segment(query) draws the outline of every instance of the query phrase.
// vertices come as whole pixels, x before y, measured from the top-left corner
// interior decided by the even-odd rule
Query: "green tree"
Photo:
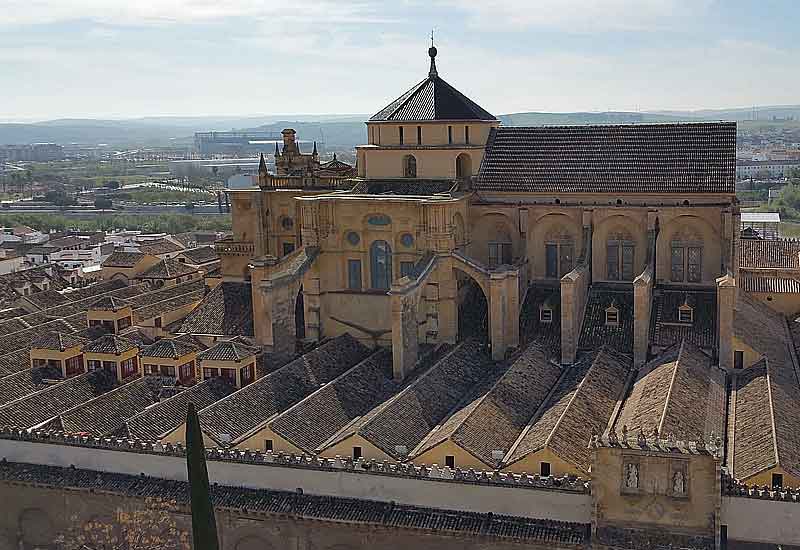
[[[111,199],[106,197],[97,197],[94,202],[95,208],[102,209],[110,209],[113,207],[113,203]]]
[[[218,540],[215,516],[211,498],[204,446],[199,420],[196,409],[193,403],[189,403],[186,422],[187,464],[187,470],[190,489],[193,546],[193,550],[218,550]]]

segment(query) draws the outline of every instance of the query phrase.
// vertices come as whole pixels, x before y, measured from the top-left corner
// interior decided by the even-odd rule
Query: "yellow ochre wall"
[[[461,469],[492,470],[495,466],[484,463],[455,443],[449,439],[444,441],[432,448],[412,458],[412,462],[419,464],[446,466],[446,456],[450,455],[454,457],[454,466]]]

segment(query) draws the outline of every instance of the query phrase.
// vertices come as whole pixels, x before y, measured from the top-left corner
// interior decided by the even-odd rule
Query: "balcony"
[[[218,255],[223,256],[240,256],[253,257],[254,253],[254,243],[250,242],[236,241],[225,239],[216,242],[214,246]]]

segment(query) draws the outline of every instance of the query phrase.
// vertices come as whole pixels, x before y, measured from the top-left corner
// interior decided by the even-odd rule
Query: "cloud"
[[[671,26],[678,20],[704,14],[711,4],[711,0],[443,0],[446,4],[466,12],[472,27],[521,30],[528,29],[543,29],[578,32],[635,31],[662,29]]]

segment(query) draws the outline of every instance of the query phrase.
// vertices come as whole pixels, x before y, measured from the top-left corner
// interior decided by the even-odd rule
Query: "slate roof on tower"
[[[495,121],[496,117],[486,111],[442,79],[438,75],[435,64],[436,48],[431,46],[429,53],[431,60],[431,65],[428,77],[420,82],[369,119],[374,122],[389,121],[414,121],[457,120]]]
[[[554,193],[717,193],[734,194],[735,172],[736,122],[703,122],[693,123],[520,127],[492,128],[485,153],[474,187],[477,191]]]

